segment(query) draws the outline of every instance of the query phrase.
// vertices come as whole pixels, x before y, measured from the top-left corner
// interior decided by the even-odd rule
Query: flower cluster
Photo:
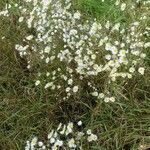
[[[42,65],[42,72],[39,72],[35,85],[37,86],[41,85],[45,88],[56,92],[55,98],[59,95],[63,99],[68,99],[74,95],[78,95],[84,90],[83,83],[87,85],[90,90],[89,94],[98,98],[102,99],[106,102],[114,102],[115,99],[110,91],[110,85],[119,80],[123,81],[126,79],[131,79],[137,72],[143,76],[145,69],[142,65],[143,61],[146,56],[145,49],[149,47],[150,43],[146,41],[144,34],[148,27],[141,26],[147,17],[145,14],[132,20],[132,22],[125,24],[119,22],[115,23],[112,23],[108,20],[102,23],[95,19],[87,18],[89,19],[84,18],[80,11],[72,9],[72,5],[71,0],[66,0],[64,3],[60,0],[23,0],[27,4],[22,6],[15,5],[20,11],[20,16],[18,19],[18,24],[26,24],[27,28],[36,32],[31,34],[28,33],[20,44],[16,44],[15,48],[19,53],[21,57],[26,56],[28,64],[27,68],[30,69],[36,62],[40,62]],[[106,88],[100,89],[101,85],[97,83],[97,78],[102,78],[106,78],[107,82],[105,82]],[[119,6],[122,12],[126,9],[127,5],[117,0],[115,5]],[[0,13],[2,15],[9,16],[9,10],[11,9],[11,5],[7,5],[5,10]],[[147,3],[143,2],[143,6],[146,7]],[[44,81],[40,81],[44,78]]]
[[[57,150],[61,148],[73,150],[78,149],[82,150],[82,143],[86,141],[91,143],[92,142],[97,141],[97,135],[93,134],[91,130],[89,128],[86,132],[80,131],[75,131],[74,126],[75,125],[71,122],[70,121],[67,125],[63,125],[61,122],[56,130],[53,129],[48,135],[47,140],[46,142],[39,141],[37,137],[32,138],[32,140],[26,142],[25,150],[44,150],[46,149]],[[79,121],[77,124],[78,128],[80,129],[82,125],[82,121]]]
[[[150,1],[148,0],[134,0],[131,2],[132,1],[128,2],[125,2],[127,3],[120,1],[122,0],[116,0],[115,4],[117,7],[118,5],[121,11],[123,11],[127,9],[125,8],[129,9],[133,10],[137,8],[137,7],[135,6],[140,5],[144,7],[145,7],[145,5],[147,10],[149,6],[147,5],[150,4]],[[128,5],[128,8],[127,7]]]

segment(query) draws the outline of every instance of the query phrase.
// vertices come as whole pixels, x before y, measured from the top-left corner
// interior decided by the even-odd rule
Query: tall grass
[[[47,137],[47,134],[61,122],[66,125],[69,121],[76,123],[80,120],[82,120],[84,129],[91,129],[99,137],[95,144],[84,144],[84,150],[134,150],[138,149],[145,150],[150,148],[150,83],[150,73],[149,69],[150,65],[150,57],[149,48],[144,49],[146,56],[140,63],[141,66],[137,66],[137,69],[142,66],[145,70],[144,76],[138,73],[133,74],[132,79],[120,79],[115,82],[108,83],[108,74],[105,73],[95,77],[86,77],[82,83],[78,79],[75,84],[80,84],[79,89],[82,85],[82,91],[76,95],[68,99],[63,99],[63,95],[60,94],[64,90],[63,88],[59,91],[53,91],[44,88],[46,82],[45,73],[45,63],[38,62],[37,57],[34,57],[33,63],[30,69],[27,68],[27,57],[21,57],[15,47],[16,44],[20,44],[26,35],[36,34],[34,30],[28,29],[25,23],[19,24],[18,20],[21,14],[15,6],[15,2],[24,5],[22,0],[10,1],[0,0],[0,9],[3,10],[7,2],[12,5],[11,13],[8,19],[3,16],[0,16],[0,130],[0,149],[5,150],[22,150],[25,146],[25,142],[35,136],[37,136],[44,141]],[[108,20],[115,24],[119,22],[123,27],[127,27],[132,22],[138,18],[143,14],[147,15],[149,7],[144,6],[143,3],[136,3],[133,1],[129,0],[125,2],[128,6],[125,11],[120,11],[120,6],[115,6],[115,1],[107,0],[103,2],[96,0],[77,0],[73,2],[72,11],[80,10],[84,20],[94,20],[94,18],[104,26]],[[102,100],[90,94],[91,92],[87,85],[87,81],[91,81],[100,91],[108,90],[115,98],[115,103],[106,103]],[[137,31],[142,30],[149,27],[149,19],[146,19]],[[64,64],[56,62],[52,68],[48,67],[50,74],[52,69],[58,65],[65,70]],[[144,35],[146,42],[149,42],[149,29]],[[130,7],[133,3],[135,4],[135,15]],[[35,86],[36,80],[41,80],[41,86]],[[38,76],[39,71],[45,75]],[[79,77],[75,75],[75,80]],[[51,76],[47,79],[47,80],[51,79]],[[114,38],[119,38],[114,35]],[[56,98],[58,95],[58,101]]]

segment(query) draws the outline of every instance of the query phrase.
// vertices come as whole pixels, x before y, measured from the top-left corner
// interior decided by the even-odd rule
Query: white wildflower
[[[39,147],[42,147],[43,146],[43,142],[38,142]]]
[[[76,148],[75,140],[72,138],[68,141],[68,144],[69,148]]]
[[[35,82],[36,87],[37,86],[41,83],[38,79],[36,82]]]
[[[31,145],[34,146],[37,144],[38,138],[36,137],[34,137],[31,142]]]
[[[33,35],[30,35],[25,38],[30,41],[31,40],[33,39]]]
[[[110,98],[106,97],[104,98],[104,102],[108,103],[110,100]]]
[[[142,75],[144,75],[145,68],[141,67],[138,69],[138,72]]]
[[[73,89],[73,90],[74,93],[78,92],[79,87],[78,86],[74,86]]]
[[[80,12],[78,10],[74,15],[74,19],[78,19],[79,20],[81,16]]]
[[[91,129],[88,129],[87,132],[88,135],[91,135],[92,133]]]
[[[52,130],[48,135],[48,139],[51,139],[52,135],[53,137],[54,130]]]
[[[72,79],[69,79],[68,82],[69,85],[72,85],[73,81]]]
[[[96,141],[97,140],[97,136],[94,134],[90,134],[92,135],[88,136],[87,141],[88,139],[88,142]]]
[[[59,146],[60,148],[63,144],[63,141],[59,140],[58,139],[55,143],[55,145]]]
[[[126,5],[127,4],[123,3],[121,5],[121,11],[124,11],[126,9]]]
[[[48,87],[52,86],[52,82],[50,82],[45,85],[45,89],[50,88]]]
[[[129,67],[129,72],[132,73],[135,71],[135,68],[131,67],[130,69]]]
[[[22,22],[24,19],[24,17],[20,17],[19,20],[19,22]]]
[[[105,95],[102,93],[100,93],[98,97],[99,98],[104,98]]]
[[[92,97],[93,96],[97,97],[98,95],[98,91],[97,93],[96,91],[92,93]]]
[[[111,102],[115,102],[115,98],[114,97],[110,97],[110,99],[109,99]]]
[[[77,123],[79,127],[80,126],[82,125],[82,121],[80,121]]]
[[[55,143],[55,138],[51,137],[53,138],[50,138],[50,142],[51,144]]]

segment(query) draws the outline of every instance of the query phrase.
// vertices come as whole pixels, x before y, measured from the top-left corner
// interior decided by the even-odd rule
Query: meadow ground
[[[136,75],[131,79],[127,80],[125,85],[118,85],[118,88],[124,88],[124,93],[116,92],[116,102],[112,103],[104,103],[101,101],[94,102],[85,97],[84,96],[84,101],[79,99],[67,101],[60,100],[59,102],[52,99],[53,95],[49,91],[34,86],[36,73],[36,68],[30,71],[26,67],[26,60],[18,56],[17,52],[15,50],[15,45],[22,37],[26,31],[25,28],[18,28],[14,15],[9,23],[8,19],[0,18],[0,92],[0,150],[20,150],[24,149],[25,142],[33,135],[36,135],[41,138],[45,138],[52,127],[56,127],[61,122],[65,123],[69,121],[75,122],[82,119],[83,125],[86,129],[91,129],[97,133],[98,141],[89,149],[87,146],[84,150],[145,150],[150,148],[150,50],[146,52],[147,56],[144,61],[145,74],[142,76]],[[118,10],[113,1],[106,0],[105,2],[101,2],[101,0],[76,0],[74,8],[81,11],[86,16],[94,17],[103,22],[108,19],[114,22],[123,22],[127,23],[134,17],[132,13],[126,14]],[[0,0],[0,9],[2,10],[7,2],[6,0]],[[143,9],[139,7],[137,13],[142,13]],[[14,9],[14,14],[17,14]],[[11,3],[15,2],[10,0]],[[5,39],[1,39],[5,36]]]

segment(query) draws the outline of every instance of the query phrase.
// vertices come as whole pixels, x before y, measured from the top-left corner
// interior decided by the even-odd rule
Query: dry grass
[[[38,135],[45,139],[50,128],[59,122],[64,122],[71,121],[75,122],[80,119],[82,119],[86,128],[91,128],[97,132],[99,136],[99,140],[97,145],[93,147],[93,150],[134,150],[139,149],[144,150],[149,149],[150,139],[150,71],[149,73],[150,64],[149,51],[148,57],[145,62],[146,74],[142,77],[137,76],[127,82],[124,88],[124,95],[120,95],[118,90],[118,97],[123,99],[113,104],[106,104],[99,102],[94,102],[93,100],[67,101],[61,101],[57,102],[53,100],[51,95],[46,91],[42,89],[38,89],[34,87],[34,78],[35,74],[33,69],[31,72],[25,69],[26,61],[20,58],[14,50],[14,45],[21,37],[25,31],[17,32],[15,21],[13,21],[13,15],[11,25],[3,19],[0,20],[0,37],[5,36],[5,40],[0,40],[0,150],[22,150],[27,139],[32,135]],[[109,4],[105,6],[97,5],[100,3],[95,0],[94,1],[88,0],[84,1],[82,0],[78,1],[77,6],[86,14],[103,18],[104,21],[109,15],[107,12],[108,7],[112,7],[113,15],[110,17],[122,20],[125,16],[118,12]],[[138,148],[142,141],[145,148]],[[1,0],[0,3],[0,7],[7,1]]]

